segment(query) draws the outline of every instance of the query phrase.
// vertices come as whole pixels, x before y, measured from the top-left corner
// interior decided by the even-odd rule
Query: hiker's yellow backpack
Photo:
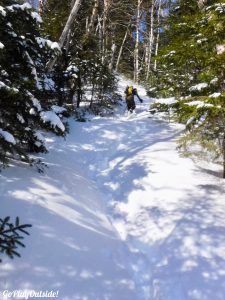
[[[133,86],[129,86],[127,89],[127,96],[128,96],[132,95],[133,91]]]

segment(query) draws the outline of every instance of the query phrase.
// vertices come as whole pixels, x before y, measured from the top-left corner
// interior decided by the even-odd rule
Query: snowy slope
[[[20,216],[21,221],[33,224],[30,237],[25,239],[26,249],[21,251],[22,259],[4,260],[0,267],[0,299],[12,299],[3,296],[16,290],[27,291],[53,291],[59,294],[59,300],[88,299],[118,299],[118,294],[124,299],[138,299],[135,290],[135,284],[127,270],[124,244],[109,221],[106,215],[105,195],[99,190],[94,181],[89,178],[88,171],[84,166],[79,156],[80,151],[86,153],[92,151],[87,145],[76,143],[76,133],[80,131],[78,124],[73,124],[71,135],[66,141],[56,138],[48,140],[50,154],[45,157],[49,167],[44,175],[38,174],[35,170],[17,167],[12,167],[4,171],[1,175],[0,191],[1,195],[1,216]]]
[[[139,94],[145,99],[143,104],[137,103],[136,114],[128,117],[125,113],[125,106],[120,107],[114,117],[108,118],[95,117],[88,123],[75,123],[72,119],[70,133],[66,140],[47,137],[50,153],[43,158],[49,167],[44,175],[37,174],[34,170],[16,166],[6,170],[1,175],[1,216],[12,215],[21,217],[21,221],[33,224],[30,237],[26,238],[26,248],[21,253],[23,258],[12,261],[4,259],[4,263],[0,264],[0,292],[16,290],[50,290],[58,291],[58,298],[64,300],[70,299],[95,300],[195,300],[225,300],[225,219],[224,182],[218,175],[218,166],[210,165],[202,166],[196,165],[189,159],[180,157],[176,149],[176,140],[183,128],[157,116],[150,116],[147,110],[150,100],[145,95],[145,89],[138,87]],[[119,89],[121,95],[129,82],[122,78]]]

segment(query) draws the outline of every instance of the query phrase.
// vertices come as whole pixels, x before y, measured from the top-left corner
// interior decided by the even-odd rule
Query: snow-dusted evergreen
[[[0,54],[0,134],[1,163],[5,164],[9,158],[26,160],[30,161],[29,156],[29,152],[38,152],[46,151],[45,145],[37,133],[41,129],[51,130],[62,135],[65,130],[64,126],[57,116],[50,108],[53,103],[49,103],[44,91],[40,86],[44,72],[47,58],[53,51],[57,51],[57,44],[41,37],[39,26],[41,19],[27,2],[15,1],[11,1],[1,1],[0,12],[0,39],[1,43]]]
[[[225,99],[224,88],[224,72],[225,62],[224,41],[225,37],[224,30],[225,19],[224,4],[219,1],[210,1],[181,0],[173,2],[170,7],[165,30],[163,34],[165,41],[163,41],[160,50],[158,69],[155,79],[155,89],[148,94],[160,96],[176,96],[178,102],[170,107],[173,111],[175,120],[187,124],[187,130],[185,135],[180,141],[180,145],[186,154],[196,154],[207,159],[219,161],[224,167],[224,173],[223,175],[225,179],[225,112],[224,103]],[[197,146],[200,151],[193,151],[193,145]],[[169,108],[160,106],[161,111]]]

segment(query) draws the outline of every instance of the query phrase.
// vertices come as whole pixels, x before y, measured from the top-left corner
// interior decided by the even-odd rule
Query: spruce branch
[[[31,227],[33,225],[27,224],[20,224],[20,222],[19,217],[16,217],[15,224],[10,222],[10,217],[8,216],[3,219],[0,218],[0,253],[6,254],[9,258],[14,258],[15,256],[20,257],[20,255],[18,252],[18,247],[25,247],[25,245],[21,240],[25,239],[24,238],[23,234],[28,235],[29,235],[29,233],[26,229]],[[2,261],[0,258],[0,262]]]

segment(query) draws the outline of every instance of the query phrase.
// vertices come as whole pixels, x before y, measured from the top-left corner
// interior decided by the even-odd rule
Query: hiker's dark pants
[[[136,107],[134,99],[134,96],[132,95],[126,97],[127,110],[132,112],[135,108]]]

